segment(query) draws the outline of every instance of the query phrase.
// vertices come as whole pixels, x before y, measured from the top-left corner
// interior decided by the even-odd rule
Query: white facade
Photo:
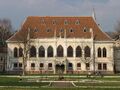
[[[60,38],[52,38],[36,39],[32,40],[31,46],[35,46],[36,50],[36,57],[28,57],[26,69],[26,72],[33,73],[50,73],[50,72],[55,74],[57,73],[56,69],[56,65],[64,65],[64,73],[69,73],[69,71],[73,73],[86,73],[90,71],[91,72],[97,71],[101,71],[105,73],[112,73],[114,72],[113,67],[114,67],[113,50],[113,43],[109,41],[94,41],[93,38],[88,39],[72,38],[62,38],[58,37]],[[14,49],[15,47],[19,48],[21,46],[22,48],[22,45],[20,45],[14,42],[8,42],[8,55],[7,70],[10,71],[18,71],[24,66],[20,67],[19,68],[19,63],[22,63],[23,59],[21,58],[23,57],[19,58],[20,57],[16,58],[14,56]],[[64,53],[63,57],[57,57],[57,48],[60,44],[63,48]],[[39,57],[39,51],[38,51],[40,46],[43,46],[45,50],[45,57]],[[82,50],[82,57],[76,57],[76,47],[79,46],[80,46]],[[53,57],[47,57],[47,50],[49,46],[53,47]],[[67,49],[70,45],[73,49],[73,57],[67,57]],[[102,48],[100,49],[106,48],[106,57],[103,57],[103,52],[101,51],[101,57],[98,57],[98,48]],[[84,53],[84,49],[87,45],[90,49],[90,57],[84,57],[85,51]],[[48,63],[52,63],[52,68],[50,69],[48,69]],[[68,64],[71,63],[72,63],[72,68],[70,71]],[[43,63],[44,65],[41,71],[40,67],[40,63]],[[36,64],[35,65],[34,70],[31,66],[32,63]],[[14,63],[18,63],[17,67],[14,67]],[[78,67],[77,68],[77,63],[78,63],[82,64]],[[89,63],[89,65],[86,69],[86,63]],[[100,67],[98,66],[99,63]],[[99,69],[97,68],[99,67]]]

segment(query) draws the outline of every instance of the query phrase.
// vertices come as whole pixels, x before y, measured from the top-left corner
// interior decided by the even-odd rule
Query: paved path
[[[72,83],[70,82],[52,82],[50,86],[50,87],[59,88],[73,88],[74,87]]]

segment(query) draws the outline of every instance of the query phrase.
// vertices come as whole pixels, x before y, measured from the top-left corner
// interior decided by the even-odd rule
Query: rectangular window
[[[103,70],[107,70],[107,64],[105,63],[103,63]]]
[[[22,67],[22,63],[19,63],[19,67]]]
[[[38,69],[42,70],[44,66],[44,64],[42,63],[40,63],[40,68]]]
[[[52,63],[49,63],[48,65],[48,69],[51,70],[52,70]]]
[[[14,63],[14,68],[17,68],[18,66],[18,64],[16,63]]]
[[[81,70],[81,63],[77,63],[77,70]]]
[[[98,63],[98,70],[102,70],[102,64],[100,63]]]
[[[90,64],[88,63],[86,63],[86,70],[90,70]]]

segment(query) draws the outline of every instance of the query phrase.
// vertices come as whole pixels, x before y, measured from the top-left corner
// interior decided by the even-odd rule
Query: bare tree
[[[5,19],[1,20],[0,18],[0,42],[1,40],[2,44],[5,44],[5,40],[7,40],[12,34],[12,28],[11,21],[9,19]]]
[[[23,66],[22,75],[25,75],[26,69],[27,61],[29,58],[30,45],[31,41],[30,38],[32,38],[33,34],[31,33],[33,33],[30,29],[29,27],[27,30],[21,30],[17,32],[15,36],[16,40],[16,42],[19,46],[20,47],[24,48],[23,49],[22,54],[23,62]]]

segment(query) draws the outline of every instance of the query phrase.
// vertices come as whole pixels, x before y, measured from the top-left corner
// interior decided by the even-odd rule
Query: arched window
[[[57,48],[57,57],[63,57],[63,48],[60,44]]]
[[[23,49],[21,48],[19,48],[19,57],[22,57],[23,55]]]
[[[33,45],[30,49],[30,57],[36,57],[36,49]]]
[[[39,47],[39,57],[45,57],[45,50],[43,46]]]
[[[98,48],[98,57],[101,57],[101,48]]]
[[[70,45],[67,49],[67,56],[69,57],[73,57],[73,49]]]
[[[82,55],[82,51],[79,45],[76,49],[76,57],[81,57]]]
[[[18,57],[18,50],[15,46],[14,51],[14,57]]]
[[[53,57],[53,49],[50,45],[47,50],[47,56],[49,57]]]
[[[107,52],[106,48],[103,48],[103,57],[107,57]]]
[[[90,53],[91,55],[90,50],[90,49],[87,45],[84,50],[85,57],[90,57]]]

